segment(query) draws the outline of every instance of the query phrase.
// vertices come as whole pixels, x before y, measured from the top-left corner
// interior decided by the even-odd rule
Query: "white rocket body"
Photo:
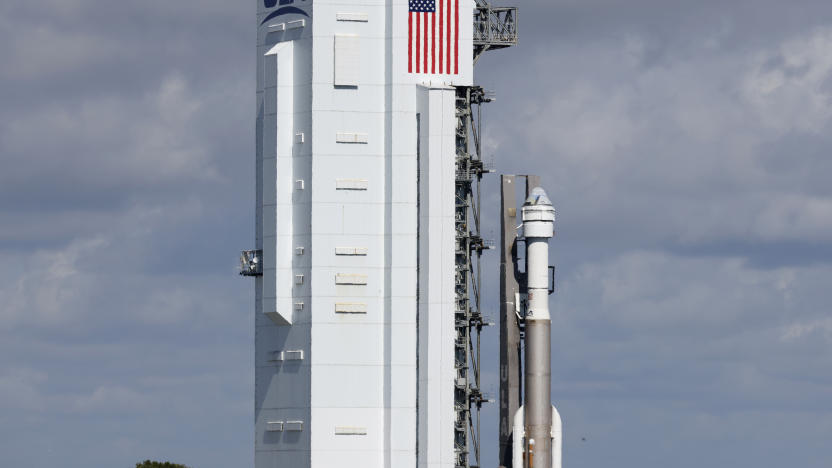
[[[515,417],[513,457],[515,468],[561,468],[561,422],[559,414],[551,403],[551,319],[548,306],[549,278],[548,242],[554,235],[555,210],[543,189],[538,187],[532,190],[522,209],[523,231],[526,243],[527,269],[526,274],[528,299],[525,320],[525,386],[524,405]]]
[[[513,424],[513,433],[516,437],[513,439],[512,454],[513,467],[524,468],[524,460],[528,458],[525,452],[525,409],[522,405],[519,410],[515,413]],[[552,468],[562,468],[562,422],[560,414],[554,405],[552,405],[552,428],[551,432],[552,442],[551,456],[552,462]]]

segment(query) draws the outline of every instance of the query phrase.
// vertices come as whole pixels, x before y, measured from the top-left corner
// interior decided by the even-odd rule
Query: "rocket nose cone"
[[[551,206],[552,204],[545,191],[545,190],[540,187],[536,187],[531,190],[529,197],[526,200],[524,204],[527,205],[547,205]]]

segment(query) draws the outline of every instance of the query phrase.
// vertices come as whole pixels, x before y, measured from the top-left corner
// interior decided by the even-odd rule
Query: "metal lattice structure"
[[[455,385],[455,443],[457,468],[478,468],[481,464],[480,412],[482,405],[488,401],[482,393],[480,378],[480,340],[482,328],[491,323],[485,323],[480,306],[481,282],[481,257],[483,250],[493,248],[493,243],[484,240],[481,235],[480,185],[483,175],[493,171],[483,162],[481,142],[482,129],[481,105],[492,100],[479,85],[456,88],[456,192],[455,197],[456,261],[455,290],[456,294],[455,323],[456,330],[455,353],[456,380]],[[516,7],[493,8],[486,0],[478,0],[474,13],[474,63],[484,51],[508,47],[517,44]]]
[[[484,0],[478,0],[474,13],[474,35],[473,39],[474,47],[474,64],[484,51],[504,48],[516,45],[518,40],[517,17],[517,7],[493,7]]]
[[[489,324],[484,322],[480,307],[480,293],[481,289],[480,260],[482,251],[491,247],[480,235],[480,184],[483,175],[491,171],[485,166],[481,154],[480,133],[481,104],[490,101],[481,87],[457,87],[456,102],[457,127],[456,134],[456,194],[455,198],[456,258],[456,314],[455,321],[456,331],[455,354],[456,375],[455,396],[455,431],[456,467],[480,466],[480,408],[485,401],[480,384],[480,338],[482,327]],[[476,464],[471,464],[470,453],[473,453]]]

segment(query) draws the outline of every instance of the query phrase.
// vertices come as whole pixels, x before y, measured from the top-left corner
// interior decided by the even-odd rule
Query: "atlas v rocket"
[[[548,241],[554,234],[555,211],[545,192],[538,187],[533,189],[522,207],[523,233],[526,241],[527,269],[526,274],[527,306],[525,316],[525,392],[524,405],[514,420],[522,420],[526,466],[544,468],[561,468],[560,453],[560,418],[551,402],[551,319],[548,306],[548,296],[550,292],[548,253]],[[515,427],[522,425],[515,423]]]
[[[501,179],[501,210],[502,214],[501,257],[500,378],[500,443],[499,466],[509,468],[562,468],[562,425],[560,415],[551,402],[551,318],[548,305],[548,296],[554,292],[554,267],[549,265],[549,241],[554,235],[555,210],[544,190],[538,186],[540,177],[503,175]],[[516,183],[518,179],[526,179],[525,198],[518,221],[515,199]],[[520,255],[520,246],[525,245],[525,260]]]
[[[512,46],[517,40],[515,8],[493,8],[484,0],[257,0],[256,215],[255,249],[242,252],[242,275],[255,277],[255,468],[466,468],[480,465],[479,408],[489,400],[481,392],[479,335],[486,322],[480,309],[480,255],[491,246],[480,236],[479,180],[490,171],[481,156],[480,106],[491,99],[473,80],[473,65],[482,52]],[[515,430],[514,443],[521,443],[523,467],[548,468],[551,439],[547,289],[547,239],[552,236],[553,210],[544,193],[535,190],[522,210],[528,252],[528,308],[524,320],[527,336],[525,411],[517,414],[523,430]]]

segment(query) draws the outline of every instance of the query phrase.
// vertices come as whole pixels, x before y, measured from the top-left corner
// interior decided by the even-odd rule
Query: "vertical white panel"
[[[308,135],[312,169],[308,184],[312,197],[311,281],[312,309],[311,349],[308,360],[312,368],[311,420],[312,468],[382,468],[387,466],[385,454],[388,450],[386,418],[388,411],[387,355],[385,351],[384,313],[386,259],[384,252],[385,226],[384,171],[387,157],[384,149],[386,107],[384,98],[385,26],[383,21],[369,23],[336,21],[336,12],[351,8],[343,2],[316,3],[313,87],[312,127]],[[386,10],[384,3],[371,2],[361,8],[374,11],[373,16],[383,18]],[[336,434],[335,427],[362,428],[363,435]]]
[[[358,86],[361,65],[360,60],[360,54],[359,37],[354,35],[336,35],[334,38],[334,82],[335,86]]]
[[[456,157],[455,132],[457,120],[455,106],[455,91],[447,88],[436,93],[441,95],[441,104],[431,110],[441,114],[441,125],[437,125],[432,132],[433,138],[439,138],[441,142],[442,188],[442,238],[439,244],[442,254],[441,272],[444,278],[442,296],[443,305],[442,338],[442,379],[440,384],[443,394],[441,414],[441,424],[443,431],[441,446],[441,461],[444,466],[450,467],[455,465],[454,433],[453,427],[455,418],[454,395],[454,384],[456,376],[454,343],[456,336],[455,322],[450,318],[456,311],[456,296],[453,284],[456,260],[455,249],[456,228],[455,223],[456,188],[455,183],[455,161]],[[467,2],[460,2],[461,7]]]
[[[455,150],[453,135],[455,127],[454,90],[450,88],[422,88],[418,102],[420,118],[419,153],[419,290],[419,395],[419,467],[454,467],[454,337],[454,273],[455,269],[454,230]]]
[[[292,155],[294,124],[294,46],[291,41],[275,45],[265,54],[264,81],[267,85],[264,91],[264,124],[263,160],[262,175],[264,198],[263,215],[264,269],[263,313],[278,325],[292,324],[294,304],[285,290],[292,285],[279,283],[277,271],[291,266],[291,257],[285,253],[291,252],[291,238],[278,235],[278,224],[284,229],[292,225],[291,209],[281,188],[286,180],[291,180],[291,165],[283,162]]]
[[[311,131],[312,22],[310,5],[300,5],[306,14],[280,15],[280,3],[258,0],[257,35],[258,130],[257,135],[258,207],[258,246],[264,250],[264,276],[257,288],[255,329],[254,464],[255,468],[273,468],[277,466],[311,468],[311,425],[310,408],[311,382],[309,317],[313,303],[309,293],[311,250],[308,234],[311,183],[307,183],[305,191],[294,191],[295,180],[310,181],[311,145],[306,144]],[[295,274],[305,274],[303,285],[295,285]],[[305,254],[298,255],[295,247],[305,247]],[[283,360],[274,360],[276,350]]]

